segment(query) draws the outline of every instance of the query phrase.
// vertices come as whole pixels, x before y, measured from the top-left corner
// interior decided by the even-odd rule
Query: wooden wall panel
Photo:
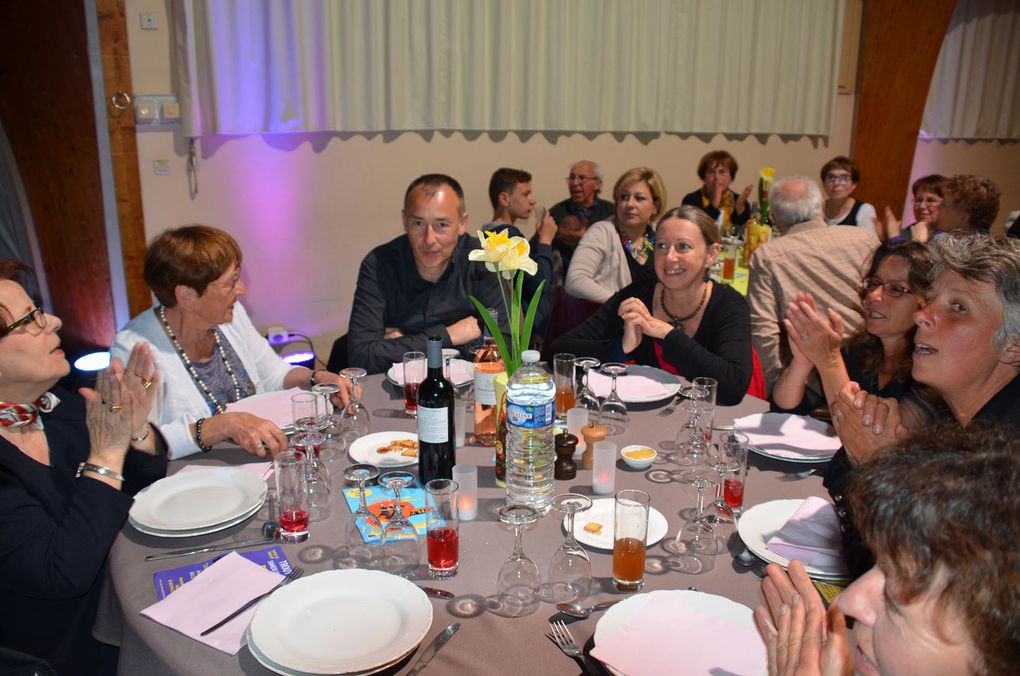
[[[32,212],[55,313],[64,320],[63,339],[69,353],[85,346],[108,345],[115,330],[105,234],[93,100],[83,2],[60,0],[34,0],[30,2],[0,2],[0,92],[0,114],[16,158]]]
[[[119,91],[133,95],[124,0],[96,0],[107,114],[123,260],[130,314],[134,316],[151,305],[151,294],[142,277],[145,248],[144,220],[137,152],[136,131],[132,106],[123,111],[111,105],[111,97]]]
[[[883,208],[888,205],[898,212],[909,191],[909,181],[916,143],[930,83],[941,45],[956,5],[956,0],[866,0],[864,9],[857,107],[852,153],[861,170],[861,180],[856,194],[874,205],[881,220]]]

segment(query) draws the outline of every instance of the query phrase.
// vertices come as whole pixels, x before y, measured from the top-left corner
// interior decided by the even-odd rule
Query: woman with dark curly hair
[[[866,320],[860,330],[843,343],[843,322],[841,317],[830,309],[827,320],[817,313],[813,297],[802,292],[789,304],[784,321],[793,357],[773,389],[772,397],[774,408],[804,413],[813,410],[835,396],[843,385],[851,380],[860,383],[862,388],[885,397],[901,398],[911,385],[913,338],[916,327],[912,316],[921,306],[930,286],[929,275],[933,260],[923,244],[913,242],[886,243],[876,248],[860,288],[861,310]],[[806,384],[815,368],[827,375],[822,382],[826,393],[806,391]]]

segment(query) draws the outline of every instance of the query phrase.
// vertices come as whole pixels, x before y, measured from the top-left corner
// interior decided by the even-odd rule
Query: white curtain
[[[1016,0],[959,0],[942,47],[932,80],[922,123],[922,134],[932,138],[976,140],[1020,140],[1020,6]]]
[[[843,16],[842,0],[173,0],[178,87],[186,135],[311,131],[366,132],[424,130],[726,133],[828,136],[833,118]]]

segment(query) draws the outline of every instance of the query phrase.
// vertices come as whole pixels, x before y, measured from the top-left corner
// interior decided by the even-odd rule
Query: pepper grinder
[[[604,426],[593,422],[581,429],[584,437],[586,446],[582,456],[582,467],[589,470],[593,469],[594,463],[594,444],[605,439],[608,435],[608,429]]]
[[[579,440],[575,435],[567,433],[560,433],[555,436],[555,449],[557,456],[554,468],[554,478],[557,480],[565,480],[574,479],[576,476],[577,467],[573,459],[573,455],[576,449]]]

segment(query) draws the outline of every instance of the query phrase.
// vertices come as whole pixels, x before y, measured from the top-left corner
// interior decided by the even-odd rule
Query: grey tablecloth
[[[531,615],[515,618],[501,617],[486,609],[486,598],[496,595],[495,575],[513,548],[513,532],[498,522],[494,511],[504,503],[504,492],[495,485],[491,449],[468,445],[458,451],[458,461],[479,464],[479,519],[461,524],[461,570],[453,580],[427,583],[455,592],[459,598],[449,602],[433,601],[435,616],[426,643],[451,622],[461,621],[461,630],[427,667],[430,674],[578,674],[579,666],[544,637],[551,619],[564,619],[551,604],[544,603]],[[154,572],[204,559],[200,556],[148,563],[143,558],[150,553],[256,536],[262,520],[257,518],[213,535],[170,540],[143,535],[127,524],[110,553],[106,590],[95,629],[101,639],[121,646],[119,673],[152,676],[163,674],[269,674],[245,648],[232,657],[190,639],[139,614],[140,610],[157,601],[152,579]],[[698,588],[752,607],[759,602],[759,579],[754,572],[736,565],[726,552],[716,558],[713,570],[695,576],[674,572],[665,565],[666,554],[661,543],[649,549],[645,590]],[[782,473],[802,471],[805,465],[785,465],[752,455],[745,495],[745,507],[780,498],[825,494],[818,476],[784,482]],[[669,521],[669,540],[683,524],[679,511],[694,506],[696,491],[687,485],[652,483],[643,471],[632,470],[619,461],[615,488],[640,488],[652,495],[652,503]],[[328,520],[312,526],[312,537],[305,543],[284,546],[288,558],[312,572],[331,568],[330,552],[338,543],[350,512],[338,499]],[[416,429],[414,421],[401,417],[402,398],[378,375],[366,380],[364,399],[372,413],[372,431]],[[612,439],[619,444],[642,443],[655,446],[676,434],[677,417],[657,417],[655,409],[632,412],[628,429]],[[524,536],[525,550],[545,575],[550,557],[562,541],[561,517],[555,511],[529,529]],[[595,601],[611,598],[611,552],[591,551]],[[255,460],[234,447],[171,463],[171,472],[186,463],[237,464]],[[717,408],[716,425],[727,423],[740,416],[766,410],[765,402],[748,397],[740,406]],[[591,471],[579,471],[576,480],[557,482],[557,492],[571,491],[591,495]],[[600,614],[585,621],[574,621],[571,627],[576,639],[589,643]],[[334,482],[342,484],[342,467],[350,461],[345,456],[332,463]],[[413,657],[384,673],[405,673],[417,659]],[[722,526],[722,536],[733,534],[733,526]]]

